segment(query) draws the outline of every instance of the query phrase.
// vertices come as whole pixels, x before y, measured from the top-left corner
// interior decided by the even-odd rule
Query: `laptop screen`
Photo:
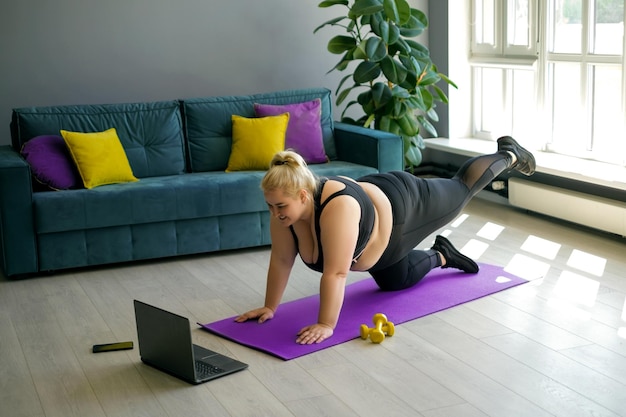
[[[191,380],[195,379],[193,348],[189,323],[188,319],[136,300],[134,302],[140,355],[143,361],[156,367]]]

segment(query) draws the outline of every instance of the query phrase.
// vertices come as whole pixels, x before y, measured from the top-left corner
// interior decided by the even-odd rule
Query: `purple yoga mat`
[[[392,323],[396,325],[522,284],[528,281],[504,271],[501,267],[479,263],[480,272],[476,274],[466,274],[457,270],[439,268],[432,271],[417,285],[409,289],[395,292],[384,292],[379,290],[373,279],[369,278],[351,284],[346,287],[344,303],[337,326],[332,337],[321,343],[310,345],[300,345],[295,343],[296,335],[300,329],[317,321],[319,296],[315,295],[281,304],[274,318],[260,325],[254,320],[239,324],[234,321],[235,316],[208,324],[199,324],[206,330],[246,346],[260,350],[286,360],[292,359],[360,337],[360,325],[365,324],[373,328],[372,317],[377,313],[384,313]],[[394,337],[398,337],[402,330],[397,328]]]

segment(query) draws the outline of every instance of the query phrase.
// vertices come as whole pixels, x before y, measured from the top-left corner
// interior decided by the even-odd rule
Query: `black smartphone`
[[[103,344],[99,344],[93,345],[92,353],[98,353],[111,351],[126,350],[133,349],[133,341],[128,341],[126,342],[119,342]]]

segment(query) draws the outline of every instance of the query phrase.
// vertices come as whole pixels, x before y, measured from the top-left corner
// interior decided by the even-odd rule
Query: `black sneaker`
[[[528,151],[520,145],[510,136],[504,136],[497,139],[498,147],[498,151],[509,151],[515,154],[517,161],[512,167],[521,173],[528,176],[532,175],[535,172],[536,164],[534,156]]]
[[[478,265],[473,260],[459,252],[445,237],[438,235],[435,240],[435,244],[430,248],[441,253],[445,259],[446,263],[442,268],[454,268],[459,269],[467,273],[477,273],[479,269]]]

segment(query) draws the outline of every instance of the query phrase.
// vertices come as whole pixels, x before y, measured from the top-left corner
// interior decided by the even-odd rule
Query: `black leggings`
[[[431,270],[442,265],[436,250],[418,250],[414,249],[424,238],[453,220],[462,210],[470,199],[497,177],[502,172],[511,166],[512,156],[504,150],[494,154],[478,156],[470,159],[463,164],[452,179],[436,178],[420,178],[402,171],[368,175],[358,179],[358,181],[371,183],[379,187],[387,196],[391,202],[393,214],[393,226],[389,244],[379,260],[369,271],[381,289],[390,291],[408,288],[416,284]]]

